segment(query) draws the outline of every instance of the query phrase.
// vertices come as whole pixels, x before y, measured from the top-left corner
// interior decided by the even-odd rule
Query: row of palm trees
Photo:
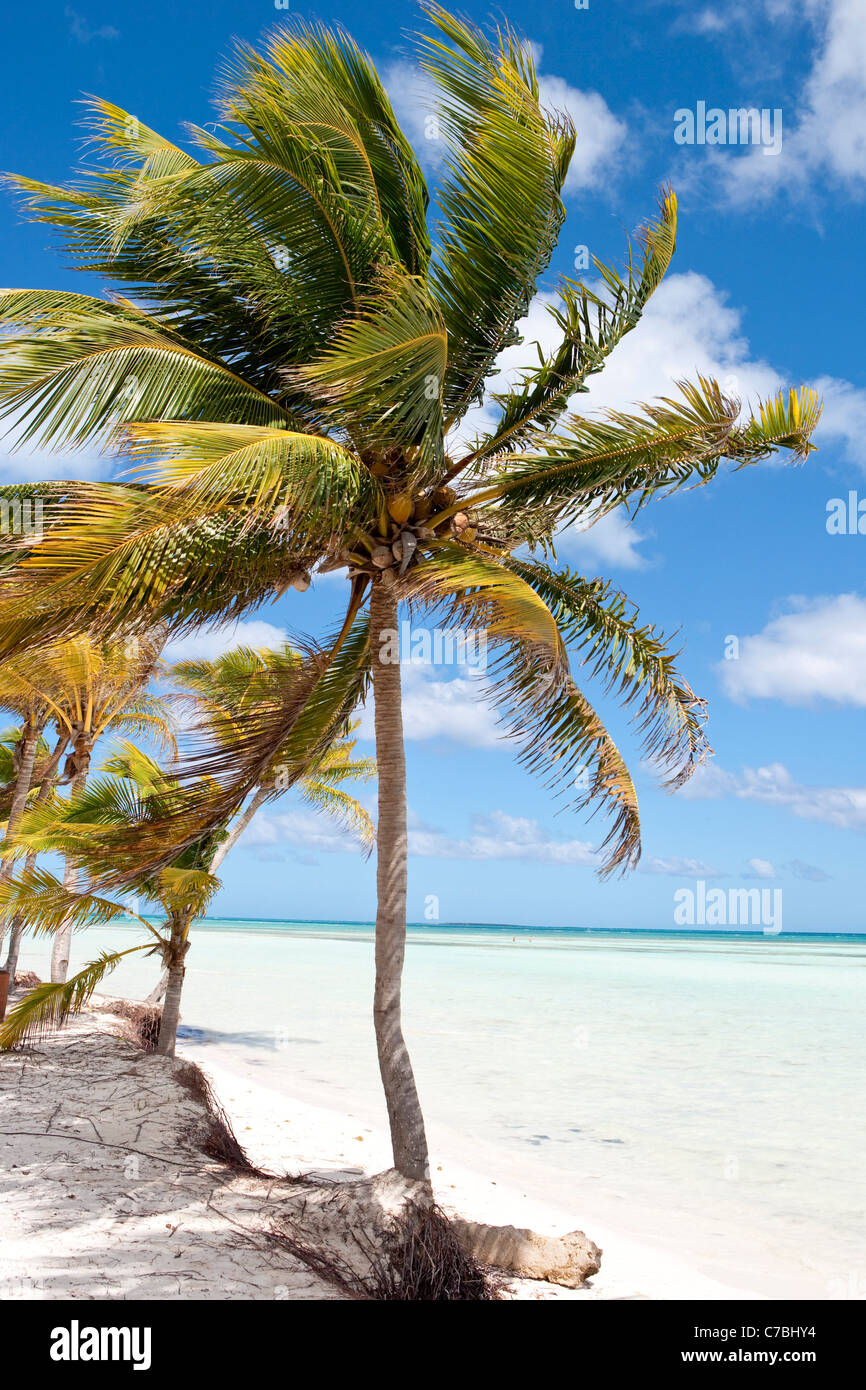
[[[629,249],[624,271],[597,261],[594,288],[565,278],[546,283],[559,343],[510,387],[495,389],[496,358],[514,342],[566,217],[561,195],[576,137],[568,117],[543,107],[530,49],[506,26],[490,36],[430,3],[418,58],[437,96],[445,163],[431,236],[427,183],[372,64],[345,33],[295,21],[281,25],[261,50],[239,46],[221,84],[217,126],[193,130],[182,148],[109,102],[91,101],[92,162],[72,187],[14,178],[32,217],[56,229],[71,260],[113,288],[108,295],[11,289],[0,296],[0,406],[40,448],[108,445],[131,469],[124,480],[47,487],[45,536],[11,546],[0,576],[0,659],[77,634],[189,630],[244,613],[325,569],[345,572],[345,597],[330,637],[303,650],[300,672],[273,704],[239,710],[228,741],[209,740],[180,761],[171,793],[139,827],[133,847],[123,826],[100,832],[107,861],[91,869],[99,893],[172,872],[259,789],[278,755],[295,779],[321,756],[372,690],[378,773],[375,1031],[397,1169],[412,1179],[430,1176],[423,1117],[402,1029],[400,984],[406,933],[406,786],[399,663],[389,660],[400,611],[485,631],[494,659],[488,692],[523,762],[565,795],[566,805],[609,815],[599,854],[603,874],[632,868],[640,853],[640,813],[628,766],[584,688],[590,679],[632,711],[648,756],[671,788],[685,780],[706,752],[703,705],[679,673],[667,640],[604,582],[556,565],[555,536],[565,524],[589,525],[620,505],[630,510],[782,451],[805,457],[820,408],[813,391],[789,391],[746,412],[710,378],[680,383],[675,396],[620,412],[583,415],[572,404],[641,316],[675,252],[677,208],[671,191]]]

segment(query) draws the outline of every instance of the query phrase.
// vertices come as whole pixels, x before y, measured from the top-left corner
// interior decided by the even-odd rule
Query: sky
[[[678,378],[710,373],[747,403],[790,384],[817,386],[826,402],[814,453],[801,467],[768,462],[650,505],[633,520],[616,512],[587,532],[560,535],[558,559],[624,589],[646,621],[675,637],[681,671],[708,704],[712,759],[675,795],[661,791],[625,715],[590,684],[587,688],[628,760],[640,793],[644,852],[639,868],[624,879],[601,882],[595,872],[602,820],[562,811],[550,792],[519,765],[484,698],[482,674],[466,665],[407,662],[404,669],[410,816],[410,921],[672,929],[682,891],[761,889],[777,895],[785,931],[866,931],[866,739],[866,378],[862,346],[866,172],[866,0],[749,0],[705,7],[687,0],[523,0],[499,8],[533,47],[545,104],[568,110],[578,129],[577,151],[564,191],[568,220],[516,346],[498,364],[512,378],[556,337],[548,305],[559,274],[592,276],[586,257],[621,262],[628,235],[654,212],[659,187],[671,183],[679,199],[679,241],[672,269],[640,323],[578,405],[581,411],[621,408],[671,392]],[[337,3],[282,8],[264,0],[120,4],[77,0],[4,9],[3,168],[59,183],[80,160],[82,93],[102,95],[177,141],[184,121],[206,124],[217,73],[235,37],[254,42],[292,14],[345,26],[373,58],[433,189],[443,167],[440,143],[429,137],[430,91],[413,62],[412,32],[425,22],[418,7],[386,0],[369,7]],[[211,916],[369,921],[375,910],[375,864],[291,792],[258,817],[223,867]],[[340,611],[345,578],[331,574],[226,628],[173,644],[167,656],[214,655],[235,642],[269,646],[294,633],[326,634]],[[0,246],[7,285],[102,290],[67,268],[43,227],[27,224],[6,194],[0,196]],[[13,453],[0,440],[0,480],[112,475],[111,458]],[[764,112],[759,144],[741,144],[727,113],[744,107]],[[372,754],[370,712],[362,712],[359,749]],[[473,0],[460,13],[487,24],[492,10]]]

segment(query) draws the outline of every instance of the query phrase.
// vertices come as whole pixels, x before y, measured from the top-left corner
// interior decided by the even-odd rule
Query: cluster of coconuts
[[[389,541],[384,539],[372,551],[370,559],[373,566],[383,573],[382,577],[392,581],[394,568],[401,576],[412,562],[420,540],[430,540],[448,535],[467,543],[474,541],[477,535],[477,528],[473,526],[467,513],[460,511],[431,528],[425,524],[427,519],[453,506],[458,497],[452,488],[443,485],[415,499],[408,493],[396,494],[388,500],[387,508],[391,520]],[[308,570],[299,568],[288,575],[278,591],[282,595],[290,586],[301,593],[310,588],[311,576]],[[347,551],[341,551],[321,563],[318,570],[325,572],[352,565]]]
[[[439,487],[430,493],[414,499],[407,493],[395,494],[388,502],[387,507],[391,522],[389,544],[384,541],[373,549],[371,559],[373,566],[383,572],[396,566],[402,575],[411,563],[417,549],[419,540],[429,540],[449,534],[468,542],[474,540],[477,533],[466,513],[459,512],[432,528],[425,524],[429,518],[453,505],[457,494],[449,487]]]

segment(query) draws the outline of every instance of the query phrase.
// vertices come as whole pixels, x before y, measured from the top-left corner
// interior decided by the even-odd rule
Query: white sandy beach
[[[407,1023],[427,1117],[435,1184],[441,1203],[468,1219],[529,1227],[549,1234],[580,1230],[605,1250],[601,1272],[575,1298],[841,1298],[858,1288],[860,1112],[861,944],[740,943],[587,938],[577,942],[499,941],[499,936],[449,942],[410,937],[407,966]],[[228,924],[196,931],[185,988],[179,1051],[207,1071],[252,1160],[274,1171],[384,1170],[391,1162],[369,1018],[371,944],[358,932],[329,928]],[[141,999],[152,985],[153,967],[135,956],[112,977],[113,993]],[[78,934],[73,949],[82,963],[97,949],[132,934],[119,928]],[[30,942],[22,962],[38,970],[45,948]],[[538,1028],[538,1000],[544,1000],[544,1028]]]
[[[441,1206],[450,1213],[493,1225],[515,1225],[554,1235],[580,1228],[605,1251],[601,1271],[581,1290],[547,1287],[544,1297],[583,1299],[702,1299],[761,1298],[760,1292],[711,1279],[668,1248],[647,1245],[595,1218],[591,1211],[559,1209],[505,1182],[473,1172],[457,1162],[445,1161],[433,1171],[434,1191]],[[327,1173],[350,1170],[371,1174],[387,1168],[391,1162],[388,1136],[358,1121],[354,1115],[314,1106],[261,1086],[222,1066],[208,1063],[204,1066],[243,1146],[254,1163],[268,1169]],[[179,1049],[179,1055],[201,1062],[200,1049]]]
[[[171,1079],[171,1063],[143,1053],[120,1036],[125,1027],[110,1015],[86,1013],[62,1033],[2,1060],[3,1119],[0,1128],[4,1171],[6,1236],[0,1280],[4,1298],[124,1299],[165,1297],[322,1299],[341,1295],[302,1264],[270,1246],[266,1232],[291,1196],[277,1184],[229,1172],[200,1158],[189,1135],[198,1122],[197,1105]],[[580,1225],[605,1249],[602,1271],[579,1290],[522,1278],[507,1281],[508,1296],[519,1299],[656,1299],[753,1297],[754,1293],[710,1280],[664,1249],[649,1248],[592,1220],[591,1214],[559,1211],[514,1188],[447,1162],[434,1173],[436,1197],[447,1213],[491,1225],[527,1226],[543,1234],[562,1235]],[[216,1093],[252,1163],[268,1172],[350,1182],[389,1168],[387,1138],[345,1114],[294,1101],[217,1066],[208,1069]]]

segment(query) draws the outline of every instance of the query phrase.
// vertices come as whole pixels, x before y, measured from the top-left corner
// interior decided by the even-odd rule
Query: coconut
[[[477,531],[475,527],[471,526],[466,526],[460,533],[460,538],[462,542],[471,543],[476,539]]]
[[[289,577],[289,585],[300,592],[304,592],[309,589],[311,581],[311,575],[306,571],[297,571]]]
[[[373,565],[380,569],[386,569],[394,563],[394,557],[390,548],[383,546],[378,546],[373,550],[371,558]]]
[[[456,513],[451,520],[453,530],[458,534],[465,530],[469,525],[469,518],[467,514],[461,511]]]
[[[388,511],[393,520],[402,526],[407,522],[412,514],[413,506],[413,501],[410,495],[406,493],[401,493],[391,498],[388,503]]]
[[[435,489],[432,495],[432,501],[433,505],[436,510],[442,510],[453,504],[456,500],[456,492],[450,487],[444,486]]]

